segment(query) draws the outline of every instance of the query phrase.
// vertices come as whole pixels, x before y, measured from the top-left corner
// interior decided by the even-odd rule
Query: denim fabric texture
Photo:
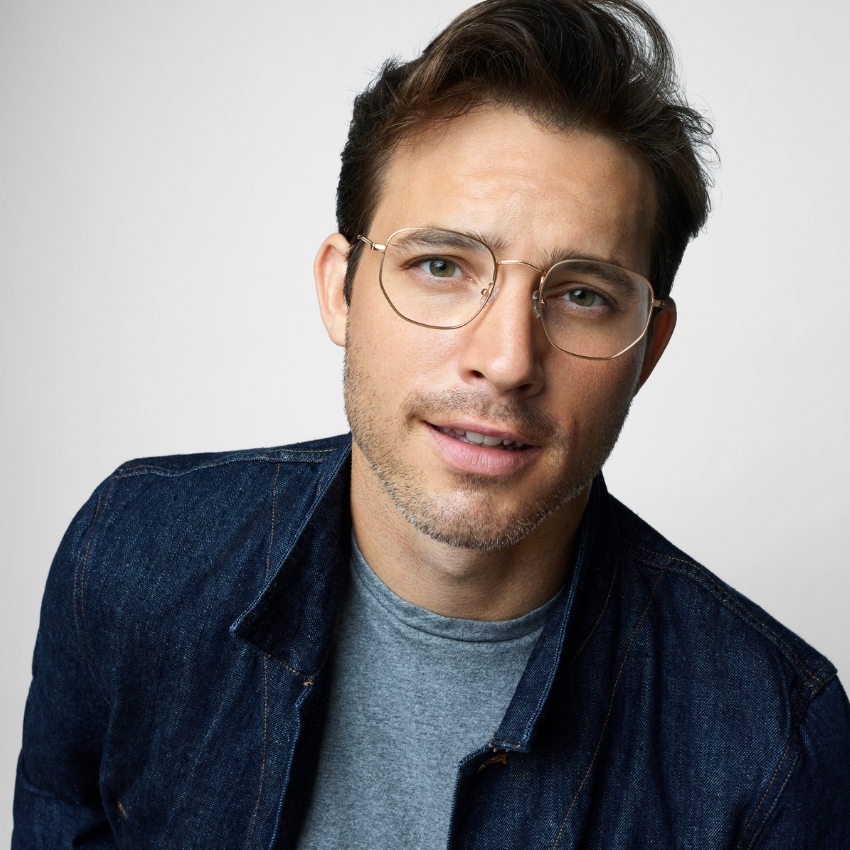
[[[311,788],[327,699],[334,619],[345,589],[350,551],[350,435],[282,448],[134,461],[121,467],[99,487],[74,520],[53,563],[44,597],[15,795],[14,850],[77,848],[293,848]],[[850,706],[829,661],[679,550],[609,495],[599,475],[581,527],[578,559],[568,585],[554,605],[499,729],[487,747],[468,755],[459,765],[447,848],[508,850],[654,848],[770,850],[850,848]]]

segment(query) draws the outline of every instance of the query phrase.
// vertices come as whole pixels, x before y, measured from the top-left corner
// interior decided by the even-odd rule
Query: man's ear
[[[347,256],[350,245],[342,234],[334,233],[325,239],[318,252],[314,264],[314,274],[321,315],[329,336],[333,342],[340,346],[345,345],[348,308],[344,296],[344,287],[347,268]]]
[[[647,344],[638,384],[638,390],[643,386],[659,361],[671,338],[676,325],[677,315],[676,306],[674,300],[668,297],[664,308],[656,312],[650,331],[650,337]]]

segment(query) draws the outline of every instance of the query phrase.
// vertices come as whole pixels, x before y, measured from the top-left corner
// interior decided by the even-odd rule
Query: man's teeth
[[[457,429],[443,427],[439,427],[438,430],[445,434],[450,435],[462,441],[487,447],[499,447],[505,449],[513,450],[523,448],[525,444],[518,441],[504,440],[495,436],[485,435],[475,432]]]

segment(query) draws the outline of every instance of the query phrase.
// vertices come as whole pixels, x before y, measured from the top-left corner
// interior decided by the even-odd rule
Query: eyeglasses
[[[457,329],[471,322],[483,309],[495,292],[498,270],[501,265],[524,265],[540,274],[539,286],[532,294],[532,308],[551,344],[565,353],[585,359],[608,360],[625,353],[642,339],[650,325],[653,309],[664,309],[666,301],[656,299],[650,282],[635,272],[608,263],[582,259],[571,259],[558,262],[547,271],[523,260],[497,260],[489,247],[477,238],[443,228],[420,227],[398,229],[381,245],[361,235],[357,238],[382,255],[379,268],[379,284],[390,306],[400,317],[413,324],[436,329]]]

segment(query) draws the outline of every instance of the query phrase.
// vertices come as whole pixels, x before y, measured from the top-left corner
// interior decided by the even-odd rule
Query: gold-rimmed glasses
[[[540,275],[538,287],[532,294],[532,308],[551,344],[563,352],[585,359],[610,360],[623,354],[643,339],[651,323],[653,309],[662,309],[667,302],[655,298],[651,283],[638,273],[609,263],[588,259],[569,259],[558,262],[546,271],[525,260],[496,260],[492,250],[477,237],[435,226],[397,229],[382,245],[361,235],[357,238],[380,254],[379,283],[390,306],[402,318],[414,324],[435,329],[457,329],[471,322],[484,308],[496,290],[497,271],[501,265],[525,265]]]

